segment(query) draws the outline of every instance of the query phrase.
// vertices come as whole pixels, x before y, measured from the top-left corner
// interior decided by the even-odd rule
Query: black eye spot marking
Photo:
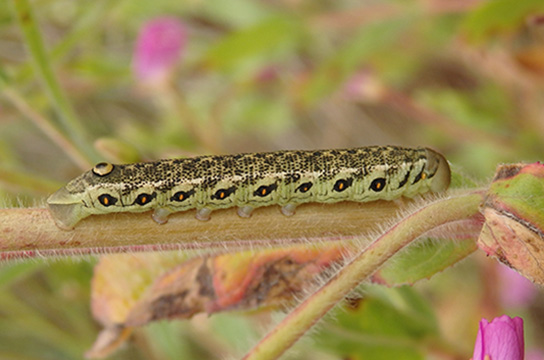
[[[301,193],[305,193],[310,190],[313,185],[311,182],[307,182],[300,185],[295,191],[300,191]]]
[[[191,190],[186,192],[184,191],[179,191],[174,194],[170,199],[170,201],[175,201],[180,202],[184,201],[195,193],[195,190],[193,189]]]
[[[102,177],[107,175],[111,173],[113,170],[115,166],[112,164],[104,162],[103,162],[96,164],[92,171],[95,175]]]
[[[236,188],[234,187],[230,187],[232,188],[224,189],[220,189],[216,191],[214,195],[211,196],[212,201],[214,199],[222,200],[226,198],[235,192]]]
[[[347,189],[352,184],[353,180],[354,179],[340,179],[338,180],[337,180],[333,188],[334,191],[341,192]]]
[[[398,188],[400,188],[404,186],[408,181],[410,175],[410,171],[408,171],[405,176],[404,178],[399,184]]]
[[[108,194],[103,194],[98,197],[99,202],[104,206],[107,207],[114,205],[118,200],[118,199]]]
[[[150,202],[156,197],[156,193],[150,194],[143,193],[138,195],[133,204],[144,205]]]
[[[273,183],[275,184],[273,184],[266,186],[265,185],[261,186],[255,191],[253,195],[255,196],[264,197],[268,195],[273,191],[277,189],[277,184]]]
[[[421,180],[426,178],[426,174],[424,172],[424,167],[418,175],[417,175],[412,183],[413,184],[414,184],[420,181]]]
[[[370,189],[376,192],[378,192],[382,191],[385,187],[386,183],[386,179],[384,178],[377,178],[373,180],[370,186]]]

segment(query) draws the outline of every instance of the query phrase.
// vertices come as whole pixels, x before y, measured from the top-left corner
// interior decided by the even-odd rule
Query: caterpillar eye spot
[[[385,186],[386,182],[385,178],[377,178],[373,180],[370,186],[370,189],[376,192],[379,192],[383,190]]]
[[[232,188],[224,189],[220,189],[216,191],[214,195],[212,195],[211,199],[217,199],[222,200],[226,198],[231,195],[235,191],[235,187],[230,187]]]
[[[172,201],[176,201],[180,202],[184,201],[188,197],[184,191],[179,191],[172,196],[170,200]]]
[[[334,191],[341,192],[345,190],[350,186],[351,186],[353,180],[352,179],[346,180],[348,179],[339,179],[341,180],[337,180],[333,188]]]
[[[150,194],[143,193],[138,195],[133,204],[144,205],[148,203],[153,199],[156,197],[156,193]]]
[[[269,192],[267,187],[265,186],[261,186],[256,190],[255,195],[262,197],[266,196]]]
[[[98,197],[98,200],[103,206],[108,207],[114,205],[118,200],[118,199],[108,194],[103,194]]]
[[[268,195],[277,188],[277,185],[276,184],[272,184],[267,186],[264,185],[259,187],[254,193],[255,196],[263,197]]]
[[[309,191],[311,188],[313,184],[311,182],[307,182],[300,185],[295,191],[300,191],[301,193],[305,193]]]
[[[96,164],[94,168],[92,170],[93,174],[94,174],[101,177],[105,176],[109,174],[113,171],[114,167],[114,165],[110,163],[102,162],[97,164]]]
[[[426,178],[426,174],[423,172],[424,170],[423,168],[421,171],[416,177],[412,183],[412,185],[415,184],[421,180]]]
[[[170,199],[170,201],[172,201],[181,202],[186,200],[195,193],[195,190],[193,188],[192,190],[185,192],[187,191],[179,191],[174,194]]]

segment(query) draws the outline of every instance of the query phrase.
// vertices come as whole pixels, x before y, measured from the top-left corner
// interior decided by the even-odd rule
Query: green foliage
[[[497,0],[482,3],[478,8],[467,16],[462,25],[462,28],[465,34],[470,40],[482,42],[492,35],[507,32],[511,32],[522,26],[524,21],[527,16],[544,11],[544,3],[539,0],[526,0],[522,1],[512,0]]]
[[[398,255],[379,272],[379,279],[385,284],[393,285],[406,284],[412,284],[422,279],[429,278],[436,273],[445,270],[465,258],[477,249],[474,239],[470,237],[460,240],[447,239],[448,233],[441,239],[425,239],[410,247]]]
[[[408,26],[414,19],[409,18],[397,19],[368,24],[357,30],[355,34],[327,58],[323,60],[312,75],[302,98],[308,103],[314,104],[335,90],[366,61],[370,58],[375,57],[379,58],[378,54],[388,48],[393,48],[397,45],[403,31],[406,31]]]
[[[292,53],[294,46],[297,42],[300,31],[300,27],[295,20],[285,16],[282,17],[274,17],[268,18],[256,24],[244,29],[236,31],[220,40],[220,41],[209,48],[203,60],[204,66],[208,66],[213,70],[223,71],[237,74],[241,72],[245,74],[244,79],[250,70],[252,74],[267,63],[272,63],[276,61],[280,61],[282,56]]]
[[[373,286],[365,286],[363,292],[363,298],[354,300],[354,303],[336,311],[331,325],[320,331],[315,339],[318,345],[344,358],[372,360],[399,359],[405,360],[426,359],[425,353],[422,348],[422,343],[432,344],[432,338],[438,330],[438,326],[428,303],[410,287],[403,287],[395,289],[389,289]]]
[[[515,214],[528,224],[532,224],[533,231],[544,228],[544,215],[541,210],[544,206],[544,188],[542,180],[542,173],[539,168],[541,165],[537,165],[532,168],[537,170],[533,172],[523,172],[504,179],[493,182],[489,189],[489,196],[503,209],[508,213]]]

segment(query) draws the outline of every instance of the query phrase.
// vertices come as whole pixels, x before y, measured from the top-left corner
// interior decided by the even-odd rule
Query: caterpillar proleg
[[[47,201],[50,211],[58,226],[64,229],[70,229],[82,219],[93,214],[105,214],[119,212],[140,212],[154,210],[152,217],[158,223],[165,223],[170,213],[193,209],[197,210],[196,217],[201,220],[207,220],[214,209],[238,207],[238,215],[248,218],[255,207],[281,205],[284,215],[292,215],[297,205],[308,202],[331,203],[342,201],[367,202],[377,200],[392,200],[402,196],[411,197],[424,192],[439,192],[448,188],[450,181],[450,167],[442,155],[428,148],[408,148],[392,146],[373,146],[352,149],[301,151],[286,151],[198,157],[119,165],[101,163],[73,180],[50,196]]]

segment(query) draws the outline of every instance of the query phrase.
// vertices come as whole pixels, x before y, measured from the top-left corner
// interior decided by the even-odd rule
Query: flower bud
[[[503,316],[496,318],[490,323],[485,319],[481,319],[480,323],[473,355],[472,360],[483,360],[487,359],[496,360],[524,360],[524,344],[523,321],[520,317],[511,318],[504,314]]]

